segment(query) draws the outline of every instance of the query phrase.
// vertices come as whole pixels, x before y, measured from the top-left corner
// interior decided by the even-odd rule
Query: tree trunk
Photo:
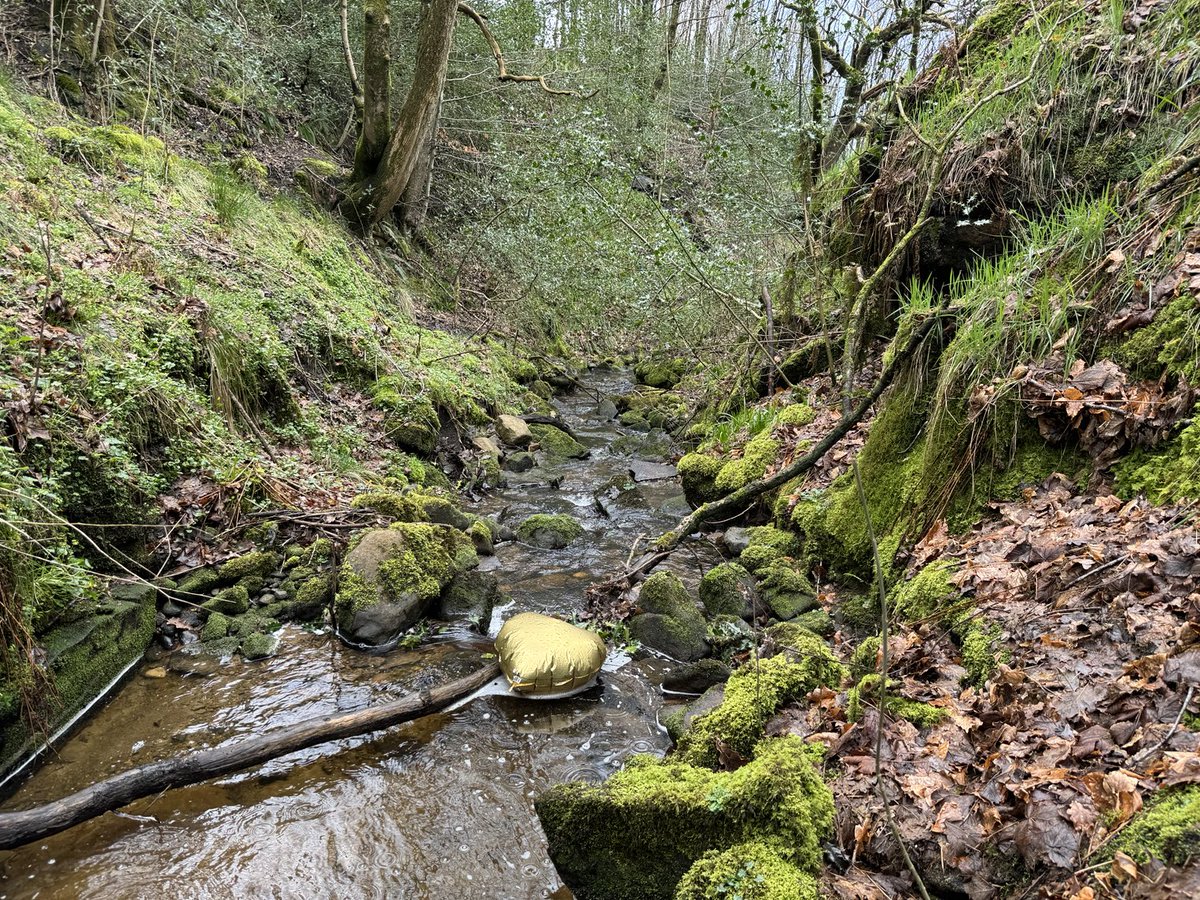
[[[384,156],[391,134],[391,77],[389,0],[364,0],[364,58],[362,78],[362,125],[356,151],[351,183],[356,184],[364,182],[374,176]]]
[[[664,58],[653,85],[654,95],[658,94],[662,89],[666,81],[677,42],[681,14],[682,0],[672,0],[666,37]]]
[[[437,105],[427,124],[425,134],[421,141],[413,171],[400,202],[402,207],[404,225],[411,231],[416,231],[423,223],[428,211],[433,171],[438,123],[440,116],[441,98],[444,88],[446,71],[443,70],[440,84],[438,88],[438,100]]]
[[[370,174],[355,172],[345,203],[347,213],[365,228],[380,223],[390,214],[406,192],[417,168],[431,123],[435,125],[447,69],[459,0],[431,0],[422,20],[419,32],[413,80],[380,162]],[[364,95],[373,78],[365,71]],[[368,68],[370,62],[365,60],[364,69]]]
[[[360,711],[308,720],[288,727],[223,746],[201,750],[182,757],[150,763],[103,780],[57,801],[22,811],[0,813],[0,850],[11,849],[56,833],[146,796],[234,772],[317,744],[368,733],[437,711],[483,687],[500,673],[498,665],[492,663],[455,682]]]

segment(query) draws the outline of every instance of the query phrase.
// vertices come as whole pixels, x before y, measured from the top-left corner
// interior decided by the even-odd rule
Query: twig
[[[1194,684],[1188,686],[1185,698],[1175,719],[1166,736],[1155,745],[1142,751],[1130,760],[1130,765],[1137,763],[1143,758],[1150,756],[1165,746],[1174,735],[1178,728],[1186,711],[1191,702],[1195,688]]]

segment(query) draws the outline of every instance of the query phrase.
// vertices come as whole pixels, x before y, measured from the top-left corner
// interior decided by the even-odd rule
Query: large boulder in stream
[[[703,617],[678,577],[671,572],[660,572],[651,576],[641,587],[638,598],[638,605],[642,612],[629,619],[630,636],[640,643],[681,661],[690,662],[708,654],[707,627]]]
[[[669,759],[637,756],[600,786],[576,782],[558,784],[536,798],[535,808],[548,839],[549,853],[557,869],[576,896],[590,900],[672,900],[681,881],[708,883],[714,852],[729,851],[750,841],[787,867],[793,883],[804,880],[821,866],[821,843],[832,828],[834,808],[831,791],[813,766],[815,755],[797,736],[763,740],[754,750],[753,760],[734,771],[715,771]],[[786,897],[790,894],[772,893],[755,896]],[[702,867],[693,875],[688,874],[696,864]],[[687,896],[725,896],[693,893]]]
[[[420,619],[434,600],[439,597],[455,576],[476,566],[478,558],[471,538],[455,528],[422,523],[396,523],[390,527],[367,532],[348,553],[342,567],[334,609],[339,635],[353,644],[372,646],[389,644]]]
[[[543,549],[563,549],[567,547],[584,533],[584,529],[572,517],[561,514],[535,514],[523,521],[517,529],[517,537],[521,541]]]
[[[530,428],[537,441],[538,447],[543,453],[550,457],[578,459],[586,458],[591,453],[588,449],[569,434],[552,425],[542,424],[533,424]]]

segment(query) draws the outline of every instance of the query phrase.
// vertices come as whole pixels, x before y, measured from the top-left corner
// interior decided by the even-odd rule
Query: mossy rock
[[[754,615],[758,601],[758,591],[754,577],[741,564],[729,562],[721,564],[708,571],[702,578],[699,587],[699,596],[708,616],[725,615],[749,618]]]
[[[1200,784],[1185,787],[1161,789],[1125,829],[1121,831],[1105,851],[1106,857],[1121,851],[1141,865],[1157,860],[1171,865],[1182,866],[1195,860],[1200,853]]]
[[[931,728],[940,724],[948,718],[948,711],[939,707],[901,697],[895,692],[899,687],[899,682],[890,682],[887,690],[884,695],[884,707],[888,715],[904,719],[919,728]],[[881,675],[869,674],[862,677],[858,683],[848,691],[847,697],[846,716],[849,721],[859,721],[862,716],[864,701],[879,705],[880,686],[882,682]]]
[[[221,590],[217,595],[201,604],[201,609],[206,611],[210,614],[222,614],[228,616],[235,616],[248,611],[250,600],[249,592],[244,585],[239,584]]]
[[[276,654],[280,643],[279,638],[274,634],[259,632],[253,632],[243,639],[240,650],[245,659],[251,661],[270,657]]]
[[[715,480],[715,488],[723,493],[730,493],[762,478],[779,454],[780,446],[778,441],[768,433],[762,433],[747,443],[742,452],[742,456],[723,465]]]
[[[421,505],[423,513],[423,520],[437,524],[446,525],[465,532],[470,528],[474,520],[447,498],[435,496],[419,496],[416,501]]]
[[[208,618],[199,635],[201,640],[206,643],[227,637],[230,631],[231,621],[227,615],[219,612],[213,612]]]
[[[716,487],[716,479],[724,464],[720,459],[701,453],[691,453],[682,457],[677,465],[677,469],[685,497],[694,509],[705,503],[719,499],[722,494]]]
[[[542,424],[533,424],[529,426],[541,451],[549,457],[581,459],[586,458],[590,451],[568,434],[555,426]]]
[[[821,864],[821,844],[833,825],[833,796],[813,765],[814,752],[796,737],[765,740],[752,749],[754,760],[733,772],[716,772],[671,758],[634,757],[626,768],[599,786],[576,783],[558,784],[537,798],[534,805],[547,836],[550,854],[558,871],[576,895],[587,900],[671,900],[683,876],[708,852],[725,850],[753,840],[804,871],[815,872]]]
[[[310,158],[302,161],[295,174],[296,183],[312,201],[322,208],[331,208],[336,204],[342,193],[342,185],[345,179],[341,169],[336,165],[325,160]]]
[[[659,651],[675,659],[686,661],[699,659],[708,653],[707,630],[698,612],[694,619],[690,617],[684,619],[653,613],[643,613],[632,617],[628,622],[630,636],[641,644]]]
[[[438,599],[431,611],[435,618],[448,621],[466,621],[479,631],[486,631],[491,620],[493,607],[502,598],[497,577],[493,573],[473,570],[457,574]]]
[[[739,561],[749,571],[758,573],[778,564],[783,560],[798,555],[800,548],[800,542],[796,535],[773,526],[768,525],[749,529],[749,541],[746,549],[742,551]]]
[[[696,606],[679,577],[670,571],[660,571],[648,577],[639,590],[637,603],[640,609],[644,612],[675,616],[684,616],[697,612]]]
[[[803,613],[813,609],[817,603],[816,591],[811,581],[793,566],[780,560],[758,571],[759,589],[764,602],[773,616],[784,621],[790,620]]]
[[[219,568],[217,576],[217,583],[223,585],[233,584],[249,577],[257,577],[262,578],[276,571],[279,567],[282,558],[277,554],[269,551],[255,551],[230,560],[225,563]]]
[[[521,541],[543,549],[564,549],[584,534],[584,529],[570,516],[559,514],[535,514],[522,522],[517,529],[517,536]]]
[[[724,850],[706,852],[685,874],[674,895],[674,900],[786,900],[818,900],[820,894],[817,881],[812,875],[786,860],[772,847],[759,841],[751,841]]]
[[[732,675],[729,666],[720,660],[708,658],[688,663],[671,670],[664,676],[662,686],[665,691],[699,695],[716,685],[722,684]]]
[[[419,495],[395,491],[375,490],[361,493],[353,498],[350,505],[356,509],[370,509],[395,521],[406,522],[424,521],[425,513]]]
[[[687,360],[680,357],[668,359],[653,359],[640,362],[636,365],[634,370],[636,379],[640,383],[656,389],[668,390],[677,386],[687,372],[689,367]]]
[[[471,538],[477,553],[482,556],[494,556],[494,542],[499,538],[499,527],[493,529],[488,521],[483,519],[475,519],[466,530],[467,535]]]
[[[421,523],[396,523],[389,528],[367,532],[349,552],[343,564],[334,609],[339,634],[351,643],[373,646],[390,644],[424,615],[429,606],[456,575],[475,566],[478,560],[471,538],[456,529]]]
[[[790,620],[789,624],[794,624],[822,637],[828,637],[835,633],[836,627],[834,620],[826,610],[819,608],[815,608],[801,614]]]
[[[757,641],[754,630],[746,620],[739,616],[727,615],[719,615],[710,619],[708,626],[708,641],[714,653],[722,659],[727,661],[738,655],[754,648]]]
[[[384,427],[387,437],[400,448],[424,456],[432,455],[437,445],[440,427],[440,421],[437,411],[429,398],[420,392],[420,388],[399,378],[390,376],[376,382],[372,390],[372,403],[384,413]]]
[[[827,645],[817,636],[796,633],[789,638],[787,651],[766,659],[756,659],[734,672],[725,687],[724,699],[720,707],[697,719],[679,741],[678,754],[680,758],[696,765],[715,766],[718,762],[717,737],[737,753],[747,756],[761,737],[767,721],[785,704],[799,699],[818,686],[834,687],[840,684],[844,670]]]

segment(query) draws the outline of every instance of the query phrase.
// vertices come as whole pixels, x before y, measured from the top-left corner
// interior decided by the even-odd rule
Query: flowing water
[[[15,852],[0,853],[0,898],[148,898],[538,898],[570,898],[553,868],[531,801],[538,792],[562,780],[600,781],[635,753],[661,753],[669,743],[658,718],[663,661],[611,654],[599,685],[569,700],[533,701],[502,695],[481,696],[463,706],[370,736],[327,744],[281,758],[255,770],[151,797]],[[346,648],[328,635],[288,629],[279,657],[256,663],[203,661],[179,653],[147,661],[142,670],[3,806],[11,810],[49,801],[130,767],[337,711],[351,711],[476,669],[485,641],[450,636],[413,651],[371,655]],[[583,389],[555,403],[592,455],[589,459],[540,465],[481,502],[477,509],[514,524],[534,512],[569,512],[588,532],[567,550],[546,551],[514,543],[501,544],[483,567],[494,569],[511,600],[493,619],[492,634],[509,614],[530,609],[568,616],[581,610],[588,581],[621,569],[638,535],[654,537],[686,511],[678,485],[644,458],[624,454],[635,435],[598,412],[598,399],[632,389],[626,372],[592,373]],[[646,481],[607,500],[603,512],[593,495],[615,478],[623,482],[632,465]],[[679,559],[674,570],[693,584],[711,559]]]

